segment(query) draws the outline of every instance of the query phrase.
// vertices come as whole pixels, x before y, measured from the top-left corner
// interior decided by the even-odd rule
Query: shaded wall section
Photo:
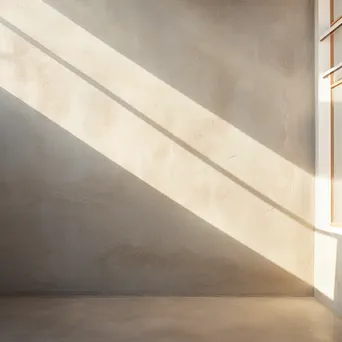
[[[87,293],[185,295],[311,295],[313,274],[312,181],[314,169],[313,52],[313,3],[309,1],[256,1],[145,1],[62,1],[5,1],[0,2],[0,87],[0,151],[1,155],[0,178],[0,293]]]

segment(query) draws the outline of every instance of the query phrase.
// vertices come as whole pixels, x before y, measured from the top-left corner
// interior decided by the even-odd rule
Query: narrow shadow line
[[[241,187],[290,218],[312,231],[314,226],[302,218],[283,207],[241,180],[202,154],[182,140],[174,135],[129,104],[106,88],[60,57],[42,45],[37,41],[0,16],[0,22],[5,26],[50,57],[70,71],[74,73],[95,88],[103,93],[110,98],[118,103],[132,113],[164,135],[196,157]]]

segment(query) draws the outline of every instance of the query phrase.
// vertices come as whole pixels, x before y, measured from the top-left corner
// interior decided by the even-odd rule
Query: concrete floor
[[[199,341],[221,342],[225,341],[300,342],[321,342],[342,341],[342,321],[311,298],[170,298],[113,298],[74,297],[70,298],[0,298],[0,341],[6,342],[15,341],[26,342],[93,341],[179,341]]]

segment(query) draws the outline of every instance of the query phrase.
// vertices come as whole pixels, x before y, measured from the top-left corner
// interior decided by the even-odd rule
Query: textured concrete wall
[[[313,2],[309,0],[263,0],[225,1],[183,0],[47,1],[0,0],[0,158],[0,292],[32,292],[190,295],[261,294],[311,295],[313,274],[312,177],[314,171]]]

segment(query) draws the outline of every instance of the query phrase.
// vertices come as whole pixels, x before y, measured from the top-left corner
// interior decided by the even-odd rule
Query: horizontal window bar
[[[340,63],[326,71],[323,75],[323,78],[325,78],[329,76],[337,71],[342,68],[342,62],[340,62]]]
[[[320,40],[321,42],[328,37],[334,32],[341,26],[342,26],[342,17],[339,18],[339,19],[335,21],[325,33],[321,36]]]
[[[331,89],[333,89],[338,86],[342,84],[342,79],[339,80],[335,82],[331,85]]]

